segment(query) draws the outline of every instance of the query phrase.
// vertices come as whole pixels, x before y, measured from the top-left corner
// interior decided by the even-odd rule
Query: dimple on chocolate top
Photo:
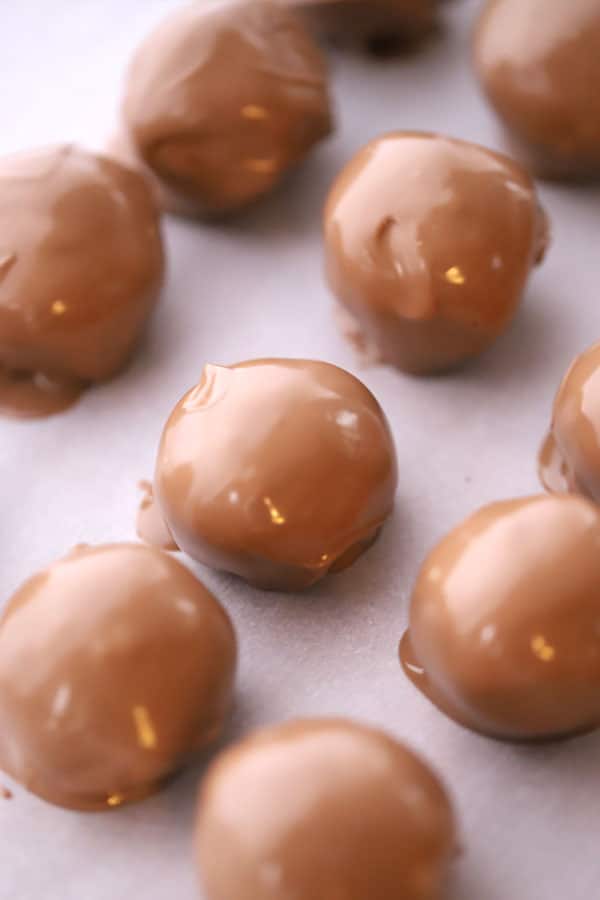
[[[543,257],[548,240],[548,220],[539,206],[533,181],[521,167],[504,156],[474,144],[428,133],[396,132],[372,141],[351,160],[334,183],[325,208],[324,229],[327,279],[340,305],[343,328],[367,358],[387,362],[409,372],[420,373],[444,370],[484,350],[508,326],[518,306],[531,267]]]
[[[0,158],[0,412],[18,416],[46,415],[73,403],[85,383],[107,379],[116,373],[128,359],[155,304],[162,281],[164,264],[158,216],[148,186],[138,174],[107,158],[100,157],[68,144]]]
[[[600,723],[600,508],[580,497],[544,495],[495,503],[479,510],[447,535],[427,557],[417,578],[410,609],[410,626],[400,646],[405,673],[436,706],[466,727],[495,737],[509,739],[537,739],[557,737],[596,728]]]
[[[377,401],[362,383],[345,371],[327,363],[303,360],[263,359],[230,366],[206,366],[200,383],[183,397],[173,411],[163,431],[155,471],[155,493],[163,515],[177,545],[199,561],[237,574],[258,586],[281,590],[305,587],[350,564],[374,540],[393,506],[397,476],[395,450],[387,421]]]
[[[600,176],[600,94],[597,89],[600,79],[600,5],[597,0],[571,0],[564,2],[541,0],[489,0],[476,29],[474,48],[475,66],[485,93],[513,136],[517,151],[532,168],[541,175],[561,177],[578,176]]]
[[[287,170],[301,161],[313,146],[332,130],[325,61],[318,48],[300,21],[282,6],[262,0],[226,0],[222,2],[187,4],[164,21],[139,48],[130,67],[123,107],[124,119],[139,155],[171,191],[199,213],[224,213],[245,205],[273,188]]]
[[[407,41],[411,41],[427,32],[433,26],[435,5],[434,0],[279,0],[282,4],[293,8],[316,32],[336,44],[359,46],[376,53],[393,51]]]
[[[551,428],[539,454],[539,470],[541,481],[548,490],[555,492],[573,491],[587,496],[596,501],[600,501],[600,344],[595,344],[574,360],[560,386],[554,402]]]
[[[384,733],[348,721],[324,719],[292,722],[262,731],[221,754],[209,770],[201,789],[196,840],[199,866],[207,900],[311,900],[322,897],[349,900],[435,900],[439,897],[443,878],[455,846],[455,829],[450,801],[438,779],[418,757]]]
[[[80,548],[31,578],[14,595],[0,619],[0,768],[35,794],[61,806],[82,809],[102,809],[139,799],[154,791],[194,753],[218,736],[230,708],[236,659],[236,640],[229,618],[214,597],[184,566],[160,551],[140,545],[124,544]]]

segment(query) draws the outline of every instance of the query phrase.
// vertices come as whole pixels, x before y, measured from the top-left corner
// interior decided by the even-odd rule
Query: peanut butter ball
[[[600,552],[600,508],[585,499],[574,496],[543,495],[494,503],[479,510],[448,534],[427,557],[417,578],[410,609],[410,626],[401,643],[401,657],[407,676],[440,710],[467,728],[501,739],[537,740],[561,737],[597,728],[600,723]]]
[[[554,402],[551,427],[539,454],[539,472],[542,483],[550,491],[580,493],[600,503],[600,343],[592,346],[573,361],[560,386]]]
[[[149,186],[140,175],[114,161],[67,144],[0,158],[0,413],[26,418],[56,413],[74,402],[85,385],[112,377],[128,362],[157,300],[163,277],[164,262],[158,215]]]
[[[395,449],[388,423],[377,401],[364,385],[348,372],[324,362],[264,358],[228,366],[206,366],[200,383],[180,400],[165,425],[157,457],[154,488],[159,509],[177,546],[200,562],[238,575],[255,585],[269,589],[294,590],[310,586],[331,571],[343,570],[373,543],[393,507],[397,476]]]
[[[293,13],[268,0],[215,0],[186,5],[169,16],[140,46],[129,68],[122,114],[129,144],[167,191],[167,205],[175,211],[202,214],[223,214],[240,208],[268,192],[330,132],[332,124],[325,62],[313,38]]]
[[[0,768],[29,790],[56,805],[83,810],[101,810],[138,800],[155,791],[195,753],[219,735],[230,707],[236,661],[236,639],[230,620],[218,602],[186,568],[165,553],[141,545],[123,544],[79,548],[30,579],[15,593],[0,619]]]
[[[600,79],[600,5],[597,0],[571,0],[564,2],[541,0],[489,0],[482,14],[475,34],[474,53],[476,70],[486,95],[508,130],[515,151],[537,175],[558,178],[600,177],[600,94],[597,89]]]
[[[307,22],[317,35],[322,36],[335,45],[357,47],[376,54],[385,54],[393,52],[421,37],[433,28],[435,17],[435,0],[278,0],[283,4],[290,7]]]
[[[341,328],[367,360],[388,363],[410,373],[423,374],[446,370],[484,351],[505,331],[517,311],[531,268],[543,258],[548,239],[548,223],[529,175],[509,158],[471,143],[427,133],[398,132],[373,140],[352,159],[334,182],[326,205],[324,221],[326,275],[337,302]]]
[[[438,900],[455,844],[455,826],[451,806],[444,788],[428,766],[404,746],[382,732],[349,721],[323,719],[292,722],[264,730],[222,753],[208,771],[200,793],[196,840],[199,868],[207,900],[312,900],[337,897],[352,900]]]

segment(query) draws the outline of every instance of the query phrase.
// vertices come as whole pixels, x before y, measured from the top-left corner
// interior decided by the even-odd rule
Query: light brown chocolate
[[[154,486],[157,503],[177,546],[200,562],[238,575],[251,583],[267,589],[293,590],[305,588],[331,573],[347,567],[373,543],[393,507],[397,478],[396,455],[388,423],[377,401],[361,382],[344,370],[327,363],[303,360],[263,359],[230,366],[206,365],[200,383],[186,394],[175,407],[164,428],[156,463]]]
[[[475,67],[484,91],[509,132],[515,152],[539,175],[554,178],[600,177],[600,53],[600,5],[597,0],[490,0],[482,13],[475,35],[474,48]]]
[[[567,492],[580,493],[600,503],[600,343],[592,346],[573,361],[560,386],[554,401],[551,428],[539,454],[539,472],[542,483],[549,491],[560,493]]]
[[[140,46],[129,69],[122,112],[130,146],[160,180],[166,191],[165,200],[170,209],[201,214],[224,214],[244,206],[273,189],[283,176],[306,157],[314,145],[329,134],[332,123],[325,62],[316,44],[299,19],[279,5],[262,0],[224,0],[220,2],[188,4],[169,16]]]
[[[200,791],[196,840],[199,869],[207,900],[315,900],[319,898],[354,900],[438,900],[455,845],[455,824],[449,798],[434,772],[411,751],[381,731],[344,720],[318,719],[292,722],[264,730],[222,753],[210,768]]]
[[[432,29],[435,21],[435,0],[278,0],[284,5],[290,7],[307,22],[317,35],[322,36],[332,43],[343,47],[360,48],[375,54],[385,54],[392,53],[421,37]]]
[[[62,145],[0,158],[0,413],[20,417],[34,417],[56,413],[74,402],[85,385],[112,377],[126,364],[155,305],[162,282],[164,263],[158,215],[148,186],[138,174],[116,162],[70,145]]]
[[[175,552],[179,550],[155,499],[153,486],[151,482],[144,480],[138,484],[143,493],[142,499],[139,505],[136,523],[136,530],[140,539],[146,543],[163,550]]]
[[[70,808],[98,811],[140,799],[155,791],[195,753],[219,735],[230,708],[236,662],[236,639],[230,620],[217,601],[187,569],[165,553],[141,545],[123,544],[79,548],[30,579],[15,593],[0,619],[0,768],[32,792],[53,803]]]
[[[351,160],[334,183],[325,208],[324,229],[327,280],[339,303],[338,312],[343,331],[368,361],[386,362],[410,373],[421,374],[446,370],[484,351],[504,332],[515,315],[532,266],[543,258],[549,238],[547,218],[539,205],[533,181],[521,167],[504,156],[473,144],[428,133],[396,132],[372,141]]]
[[[410,626],[401,643],[401,659],[407,676],[441,710],[467,728],[498,738],[524,740],[557,738],[594,729],[600,725],[600,643],[597,636],[600,619],[600,508],[581,497],[543,495],[495,503],[479,510],[454,529],[430,553],[419,572],[410,607]]]

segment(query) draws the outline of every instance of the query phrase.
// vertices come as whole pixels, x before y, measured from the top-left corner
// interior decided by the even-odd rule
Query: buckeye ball
[[[566,2],[549,2],[545,0],[489,0],[482,14],[476,30],[474,45],[475,66],[484,92],[507,129],[516,152],[536,174],[553,178],[600,178],[600,95],[596,87],[600,81],[600,5],[597,0],[570,0]]]
[[[361,382],[346,371],[324,362],[282,359],[259,359],[228,366],[206,365],[200,383],[180,399],[165,426],[157,455],[154,488],[159,509],[177,546],[200,562],[235,574],[260,587],[283,590],[301,589],[349,565],[374,542],[393,506],[397,477],[395,449],[387,420],[375,398]]]
[[[188,4],[170,15],[142,44],[133,58],[126,82],[123,113],[126,136],[121,142],[127,155],[136,152],[167,193],[166,204],[175,211],[202,214],[223,214],[240,208],[268,192],[330,132],[332,123],[325,62],[317,45],[302,23],[291,12],[268,0],[215,0],[211,2]]]
[[[140,545],[120,544],[79,548],[28,580],[13,596],[0,619],[0,767],[29,790],[52,803],[74,809],[101,810],[138,800],[156,790],[198,751],[220,734],[231,704],[236,658],[236,639],[230,620],[215,598],[183,565],[160,551]]]
[[[550,429],[539,455],[539,474],[543,485],[551,492],[576,492],[600,503],[600,343],[594,345],[578,356],[570,366],[557,392],[554,402]]]
[[[446,370],[484,351],[505,331],[517,311],[531,268],[543,258],[548,240],[548,222],[539,205],[534,183],[525,170],[505,156],[467,142],[428,133],[398,132],[373,140],[346,165],[332,187],[323,216],[327,280],[338,302],[338,314],[342,330],[367,360],[388,363],[410,373],[422,374]]]
[[[411,751],[381,731],[341,719],[294,721],[264,730],[221,754],[209,770],[200,792],[196,844],[201,878],[208,900],[310,900],[339,897],[348,900],[438,900],[455,846],[455,823],[449,798],[435,773]]]
[[[468,728],[500,739],[537,740],[567,736],[597,728],[600,723],[600,642],[597,635],[600,612],[600,508],[587,500],[576,496],[543,495],[494,503],[477,511],[447,535],[430,553],[420,570],[412,597],[409,628],[401,644],[401,657],[407,676],[441,711]]]
[[[0,159],[0,413],[30,418],[58,412],[74,402],[85,385],[115,376],[130,358],[157,300],[162,283],[164,263],[159,219],[150,189],[141,175],[118,163],[68,144],[13,155]]]

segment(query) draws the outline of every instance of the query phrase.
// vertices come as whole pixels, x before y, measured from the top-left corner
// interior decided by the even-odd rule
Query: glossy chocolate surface
[[[169,191],[168,206],[183,203],[185,211],[203,214],[221,214],[240,208],[272,189],[287,171],[304,159],[314,145],[329,134],[332,125],[325,62],[314,40],[295,16],[279,5],[261,0],[227,0],[220,2],[188,4],[167,18],[143,43],[131,61],[122,112],[134,149]]]
[[[157,299],[162,282],[164,263],[158,215],[148,186],[138,174],[109,159],[97,156],[70,145],[63,145],[0,158],[0,413],[26,418],[55,413],[73,403],[86,383],[108,379],[119,371],[129,359]]]
[[[495,503],[479,510],[447,535],[427,557],[416,581],[410,611],[410,626],[401,643],[401,656],[406,674],[434,704],[465,727],[502,739],[539,739],[559,737],[596,728],[600,723],[600,513],[600,508],[580,497],[544,495]]]
[[[230,620],[217,601],[184,566],[160,551],[132,543],[80,548],[31,578],[15,593],[0,619],[0,768],[32,792],[53,803],[70,808],[100,810],[143,798],[156,790],[196,752],[219,735],[230,707],[236,661],[236,640]]]
[[[551,427],[539,454],[539,472],[542,483],[550,491],[560,493],[570,491],[580,493],[600,503],[600,344],[595,344],[575,359],[566,374],[555,397]]]
[[[600,177],[600,94],[597,87],[600,82],[600,5],[597,0],[571,0],[564,2],[541,0],[491,0],[483,12],[476,31],[474,44],[475,66],[485,93],[511,134],[516,151],[537,174],[552,177]]]
[[[258,733],[221,754],[208,772],[201,790],[196,841],[201,878],[208,900],[314,900],[322,897],[349,900],[437,900],[456,841],[452,810],[446,792],[432,771],[415,755],[383,732],[343,720],[326,719],[290,722]]]
[[[361,150],[341,172],[331,190],[325,211],[324,228],[327,279],[339,303],[342,328],[367,360],[386,362],[413,374],[446,370],[483,351],[508,327],[518,307],[531,267],[543,258],[548,241],[548,221],[537,200],[534,184],[526,171],[506,157],[471,143],[424,133],[397,132],[374,140]]]
[[[230,367],[206,365],[201,381],[175,407],[163,431],[155,472],[156,499],[177,545],[197,560],[238,575],[256,585],[270,589],[293,590],[309,586],[329,573],[347,567],[373,542],[392,509],[397,479],[395,450],[388,424],[378,402],[363,384],[344,370],[326,363],[301,360],[267,359],[246,362]]]
[[[411,42],[428,32],[434,25],[435,0],[279,0],[282,4],[290,7],[307,22],[316,34],[337,45],[363,48],[376,54],[382,53],[386,54],[402,48],[407,42]]]

